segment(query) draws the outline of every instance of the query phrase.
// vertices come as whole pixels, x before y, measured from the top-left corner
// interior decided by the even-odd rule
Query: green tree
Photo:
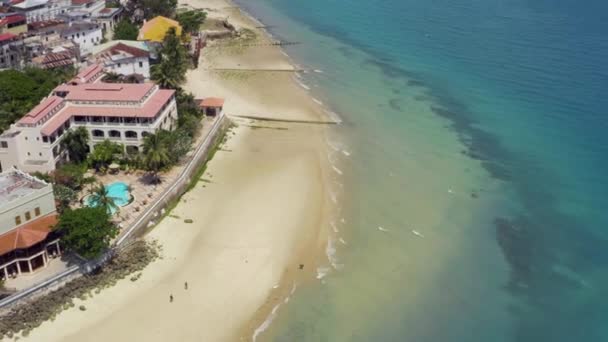
[[[152,67],[151,72],[151,79],[153,80],[163,88],[168,89],[179,89],[186,79],[185,75],[189,64],[189,60],[186,49],[185,49],[176,33],[175,28],[169,28],[162,44],[162,47],[159,53],[160,58],[160,62]]]
[[[75,209],[76,210],[66,209],[61,215],[58,223],[54,229],[62,234],[62,243],[69,249],[87,259],[92,259],[99,256],[110,247],[111,240],[118,235],[118,230],[115,224],[110,221],[110,215],[106,212],[104,208],[98,207],[94,208],[90,207]]]
[[[101,183],[99,183],[91,189],[90,192],[95,204],[95,207],[105,208],[106,212],[111,213],[119,208],[116,203],[117,198],[110,195],[106,187]]]
[[[177,6],[177,0],[129,0],[125,7],[125,12],[127,16],[133,19],[148,19],[148,20],[157,16],[173,17]]]
[[[73,190],[78,191],[82,189],[82,187],[86,182],[84,175],[86,171],[86,164],[77,164],[69,163],[61,166],[55,170],[54,175],[54,183],[68,187]]]
[[[46,70],[34,68],[27,68],[22,71],[10,70],[0,71],[0,131],[3,131],[33,108],[58,85],[70,79],[74,76],[74,70]]]
[[[75,129],[70,129],[64,136],[61,141],[61,146],[66,149],[67,149],[70,161],[77,163],[81,163],[86,160],[87,155],[89,151],[89,134],[86,128],[82,127],[79,127]]]
[[[89,162],[91,166],[98,170],[109,165],[116,158],[124,153],[123,145],[116,143],[107,139],[102,142],[96,145],[95,146],[93,152],[89,154]]]
[[[208,14],[205,11],[198,9],[194,10],[181,12],[176,15],[176,19],[180,24],[185,32],[191,33],[198,33],[200,27],[204,22]]]
[[[72,189],[64,185],[59,184],[55,184],[53,187],[54,196],[55,200],[59,203],[58,211],[61,213],[65,211],[65,209],[69,208],[70,204],[74,202],[77,198],[77,192]]]
[[[160,133],[147,135],[144,139],[144,143],[143,147],[144,157],[143,161],[145,169],[151,172],[155,181],[159,180],[157,175],[160,170],[171,164],[170,152],[166,145],[166,141]]]
[[[114,29],[113,40],[136,40],[139,34],[139,30],[137,26],[127,19],[126,18],[119,21],[116,25]]]
[[[106,83],[122,83],[123,79],[123,76],[120,74],[112,72],[106,72],[102,80]]]

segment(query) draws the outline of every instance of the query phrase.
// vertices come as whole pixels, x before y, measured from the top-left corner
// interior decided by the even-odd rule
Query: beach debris
[[[188,282],[185,282],[184,285],[184,289],[187,290],[188,290]]]
[[[448,193],[452,194],[455,192],[451,189],[452,188],[448,189]]]
[[[187,223],[193,223],[193,220],[191,219],[185,219],[184,222]]]
[[[415,235],[419,237],[424,238],[424,235],[416,230],[412,230],[411,232]]]
[[[277,284],[273,286],[273,289],[275,289],[279,288],[279,284]]]
[[[299,264],[299,268],[301,271],[304,267],[304,264]]]
[[[347,243],[343,238],[339,238],[339,240],[343,245],[347,245]]]
[[[471,197],[475,199],[479,197],[479,194],[477,192],[473,191],[472,193],[471,191]]]
[[[172,303],[174,299],[173,295],[171,293],[169,297],[169,302]]]
[[[86,307],[84,305],[80,305],[79,308],[80,311],[86,311]]]
[[[390,232],[390,230],[382,227],[383,226],[378,226],[378,230],[379,230],[383,232]]]

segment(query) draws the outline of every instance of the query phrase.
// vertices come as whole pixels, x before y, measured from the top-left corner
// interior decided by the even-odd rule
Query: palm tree
[[[144,139],[143,149],[144,155],[144,165],[147,170],[152,172],[153,179],[158,182],[157,172],[169,164],[171,160],[169,150],[159,133],[147,135]]]
[[[112,72],[108,72],[103,78],[103,82],[110,83],[122,83],[123,79],[123,76],[120,74]]]
[[[66,133],[61,142],[61,147],[68,150],[69,159],[75,163],[79,163],[83,162],[86,158],[89,151],[89,133],[85,127],[78,127],[78,128],[70,130]]]
[[[90,192],[91,195],[95,201],[95,207],[100,207],[105,208],[106,212],[111,213],[117,209],[118,207],[115,202],[117,198],[109,195],[108,191],[102,183],[99,183],[91,189]]]

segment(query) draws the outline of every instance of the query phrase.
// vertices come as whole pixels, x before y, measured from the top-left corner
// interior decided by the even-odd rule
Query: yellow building
[[[176,28],[176,33],[178,37],[182,35],[182,28],[178,22],[174,20],[162,16],[158,16],[146,22],[145,22],[139,31],[138,40],[142,41],[146,41],[161,42],[163,41],[168,30],[172,27]]]

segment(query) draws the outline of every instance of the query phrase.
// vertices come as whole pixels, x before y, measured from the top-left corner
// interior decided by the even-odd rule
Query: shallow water
[[[541,1],[495,0],[469,2],[396,0],[372,1],[321,1],[255,0],[242,5],[272,28],[278,39],[303,42],[286,51],[309,72],[301,76],[315,97],[332,108],[344,121],[328,139],[335,152],[328,157],[340,166],[333,175],[341,210],[332,222],[333,240],[328,248],[329,262],[320,271],[318,284],[299,288],[288,304],[281,307],[263,339],[278,341],[600,341],[608,338],[603,319],[608,313],[606,240],[608,184],[605,178],[608,147],[605,91],[608,87],[608,21],[605,16],[608,4],[593,0],[583,5],[570,0]]]

